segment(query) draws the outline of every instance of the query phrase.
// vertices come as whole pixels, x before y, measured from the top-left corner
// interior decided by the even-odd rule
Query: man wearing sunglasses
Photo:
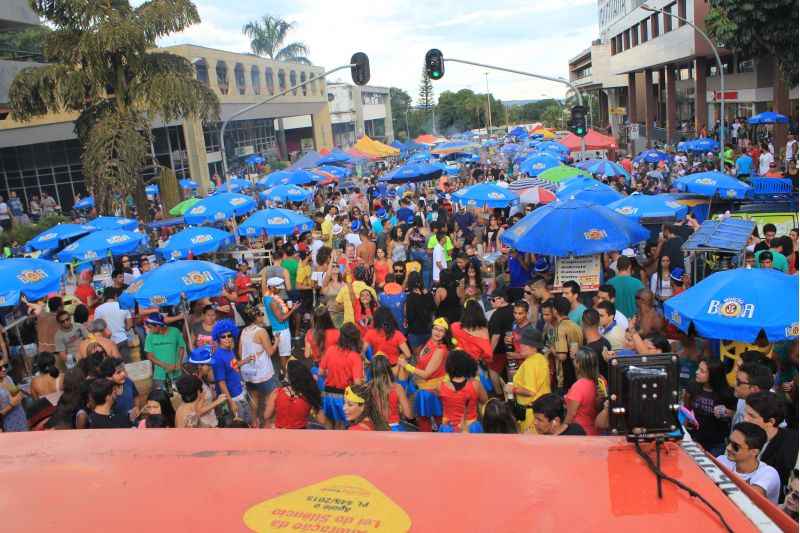
[[[61,311],[57,313],[57,319],[59,327],[54,336],[55,349],[58,356],[56,360],[56,366],[61,372],[65,372],[67,368],[71,368],[75,366],[80,343],[85,336],[83,329],[73,322],[71,314],[65,311]]]
[[[741,422],[734,427],[726,445],[725,454],[717,457],[717,461],[743,480],[749,485],[776,504],[778,503],[781,485],[779,474],[774,468],[759,460],[760,451],[767,441],[767,436],[765,431],[757,425],[749,422]]]

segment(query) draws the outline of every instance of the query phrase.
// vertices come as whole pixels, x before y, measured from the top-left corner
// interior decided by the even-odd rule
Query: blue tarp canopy
[[[308,169],[316,166],[318,162],[323,156],[316,151],[312,151],[305,154],[299,159],[292,164],[289,168],[292,169]]]
[[[694,251],[711,251],[716,250],[734,253],[739,253],[746,247],[755,225],[753,221],[732,218],[724,220],[706,220],[681,247],[684,252]]]

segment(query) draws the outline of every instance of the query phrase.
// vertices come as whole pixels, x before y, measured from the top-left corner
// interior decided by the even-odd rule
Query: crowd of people
[[[490,176],[504,178],[508,168],[500,158],[495,162],[464,168],[461,175],[435,184],[388,185],[371,175],[355,190],[319,189],[311,203],[299,207],[315,220],[314,230],[284,238],[246,240],[241,247],[268,251],[268,261],[239,261],[236,274],[218,296],[194,301],[188,313],[179,308],[122,309],[118,299],[127,286],[156,266],[148,255],[118,257],[109,286],[96,293],[91,268],[82,271],[74,291],[30,304],[31,317],[19,331],[6,331],[2,344],[0,411],[4,431],[52,429],[246,427],[258,428],[493,433],[530,433],[559,436],[608,434],[608,361],[616,355],[677,353],[687,429],[693,439],[774,501],[797,513],[798,343],[771,342],[762,337],[754,343],[701,338],[681,332],[664,319],[662,303],[688,289],[691,279],[680,246],[699,226],[693,216],[664,226],[659,236],[638,251],[629,248],[602,255],[603,284],[589,294],[574,280],[556,284],[554,258],[522,253],[504,246],[501,236],[533,206],[489,210],[458,207],[450,202],[447,192]],[[750,241],[747,266],[797,273],[797,230],[777,237],[775,226],[767,225]],[[697,160],[679,157],[671,167],[633,169],[631,181],[604,178],[624,192],[669,190],[670,177],[697,170]],[[144,393],[127,374],[126,364],[142,359],[152,364],[152,383]]]

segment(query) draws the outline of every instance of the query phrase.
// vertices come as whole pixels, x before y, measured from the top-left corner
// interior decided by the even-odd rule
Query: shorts
[[[278,347],[278,352],[280,357],[291,357],[291,334],[289,329],[283,329],[285,330],[275,331],[273,329],[273,335]]]
[[[252,382],[245,382],[246,389],[250,392],[257,392],[266,397],[270,395],[272,391],[276,389],[279,384],[278,380],[277,375],[273,375],[271,378],[265,381],[256,383]]]

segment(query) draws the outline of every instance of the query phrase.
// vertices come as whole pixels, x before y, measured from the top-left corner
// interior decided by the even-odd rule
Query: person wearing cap
[[[679,267],[676,267],[671,270],[670,275],[670,283],[672,290],[671,297],[677,296],[679,294],[685,291],[684,280],[685,272],[683,268]]]
[[[153,388],[163,389],[167,379],[173,380],[180,376],[182,363],[186,350],[186,345],[180,331],[176,328],[167,326],[163,316],[159,313],[152,313],[144,320],[147,331],[144,348],[146,357],[153,365]]]
[[[502,287],[498,287],[491,293],[491,303],[494,310],[488,324],[490,339],[493,350],[493,358],[489,365],[491,369],[501,376],[505,375],[507,344],[504,342],[505,336],[513,330],[514,320],[513,307],[509,305],[507,291]]]
[[[201,382],[201,389],[200,394],[203,399],[203,408],[197,410],[200,419],[199,426],[209,428],[218,427],[219,423],[216,413],[216,407],[227,402],[228,397],[225,393],[217,395],[212,385],[214,384],[214,377],[212,367],[214,360],[212,354],[212,346],[209,344],[196,348],[190,352],[185,366],[185,370],[188,374],[198,378]]]
[[[360,235],[359,235],[363,225],[361,220],[355,219],[347,226],[349,231],[345,234],[344,238],[346,242],[356,248],[360,245],[362,241]]]
[[[513,381],[505,386],[506,395],[513,397],[516,407],[518,424],[520,432],[535,432],[534,425],[534,416],[531,406],[535,400],[551,391],[550,374],[550,366],[546,356],[542,354],[543,340],[541,333],[531,325],[519,331],[519,355],[524,359],[514,375]]]
[[[299,308],[300,302],[296,301],[291,302],[291,305],[283,300],[280,295],[281,290],[285,287],[283,278],[277,277],[267,279],[267,291],[263,298],[263,303],[266,315],[272,328],[272,332],[277,345],[282,367],[285,371],[286,363],[291,355],[291,335],[288,320],[291,315]]]

